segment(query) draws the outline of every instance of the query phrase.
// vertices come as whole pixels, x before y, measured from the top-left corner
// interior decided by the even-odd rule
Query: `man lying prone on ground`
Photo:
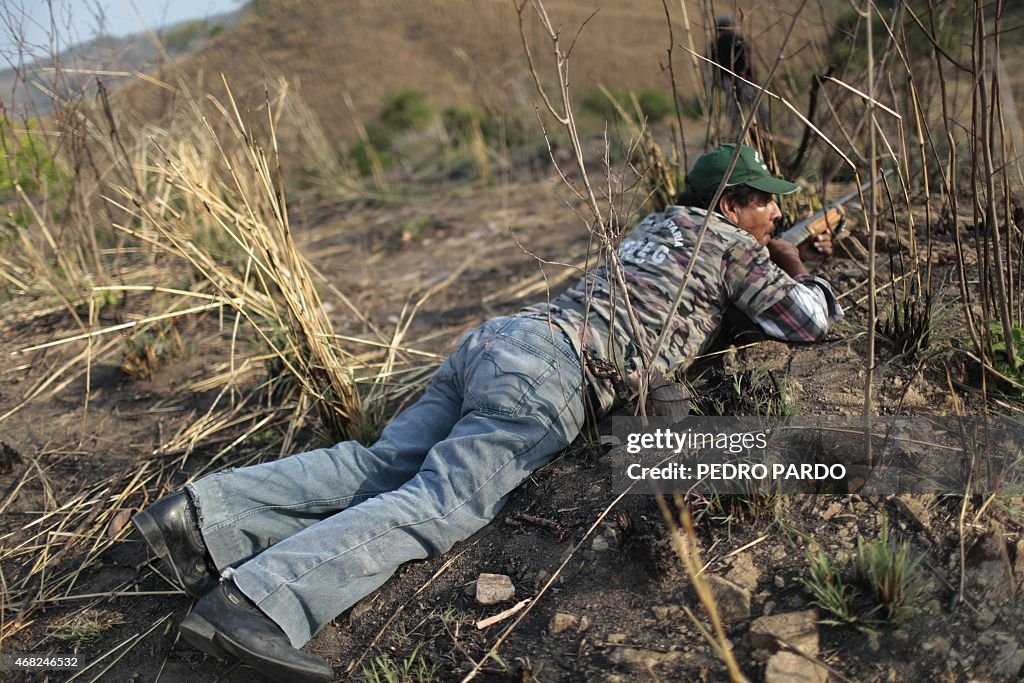
[[[496,318],[465,334],[454,353],[440,366],[421,399],[394,418],[372,447],[349,441],[264,464],[216,473],[187,485],[186,491],[163,498],[132,518],[138,531],[184,589],[199,601],[179,627],[185,642],[214,657],[235,656],[273,679],[285,681],[329,680],[333,669],[324,661],[298,649],[328,622],[383,584],[403,562],[439,555],[492,521],[513,489],[572,442],[582,428],[588,400],[593,414],[602,416],[620,401],[625,378],[650,366],[667,375],[686,367],[716,336],[727,308],[734,307],[771,338],[796,342],[817,342],[843,314],[827,282],[807,273],[803,260],[814,252],[831,253],[830,236],[798,248],[771,237],[781,213],[772,195],[792,193],[798,186],[772,176],[753,148],[742,147],[734,171],[724,179],[735,148],[728,144],[699,158],[687,179],[686,206],[673,206],[643,219],[622,244],[619,276],[603,265],[551,302],[528,307],[513,316]],[[722,183],[726,185],[695,257],[695,245],[711,199]],[[666,325],[670,331],[658,356],[648,361],[648,351]]]

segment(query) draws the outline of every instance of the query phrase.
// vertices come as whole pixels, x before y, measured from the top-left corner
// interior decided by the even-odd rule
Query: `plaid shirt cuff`
[[[794,277],[795,282],[784,298],[755,317],[754,321],[763,332],[770,337],[778,340],[802,343],[811,343],[823,339],[831,325],[840,320],[844,314],[827,281],[812,275],[807,274]]]

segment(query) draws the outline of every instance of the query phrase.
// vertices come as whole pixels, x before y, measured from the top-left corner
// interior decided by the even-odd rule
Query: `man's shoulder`
[[[663,220],[671,220],[682,228],[698,231],[703,223],[706,215],[710,213],[707,223],[708,227],[705,240],[711,239],[721,243],[728,248],[736,246],[742,249],[757,247],[758,243],[750,233],[734,225],[718,213],[708,211],[702,208],[690,206],[670,206],[661,214],[654,214],[658,216],[664,216]]]

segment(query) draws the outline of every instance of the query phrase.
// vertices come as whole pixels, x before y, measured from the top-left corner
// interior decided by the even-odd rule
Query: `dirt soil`
[[[726,680],[723,662],[685,613],[708,622],[666,532],[655,498],[636,494],[615,500],[605,446],[584,438],[517,490],[497,520],[443,557],[406,565],[381,588],[322,630],[306,648],[332,663],[338,680],[364,680],[364,670],[411,661],[432,670],[432,681],[455,681],[483,660],[479,681],[677,681]],[[871,629],[818,624],[818,669],[837,681],[1017,681],[1024,659],[1024,622],[1019,588],[1024,574],[1020,508],[1003,499],[969,501],[960,534],[963,497],[914,498],[807,495],[753,507],[709,508],[696,529],[707,574],[725,578],[740,589],[720,599],[728,633],[743,672],[755,682],[770,674],[769,651],[755,647],[748,636],[757,617],[812,610],[806,553],[812,543],[840,558],[853,556],[857,537],[875,538],[886,519],[894,538],[909,541],[925,585],[920,607],[903,626]],[[392,323],[410,297],[462,267],[459,278],[426,301],[410,336],[433,335],[433,350],[450,351],[463,328],[546,295],[542,289],[520,296],[541,270],[538,260],[573,262],[587,250],[587,234],[568,209],[555,180],[545,178],[514,187],[461,188],[386,206],[308,201],[296,209],[294,223],[302,248],[325,277],[382,327]],[[42,517],[100,481],[127,482],[156,458],[153,449],[205,411],[213,397],[191,387],[223,365],[227,334],[214,315],[181,324],[190,352],[143,380],[129,378],[114,361],[92,368],[89,408],[84,407],[84,379],[70,383],[51,400],[29,404],[0,424],[0,546],[10,549],[32,539]],[[41,655],[75,654],[94,666],[75,680],[194,682],[251,681],[259,672],[206,657],[178,642],[177,626],[192,602],[157,574],[141,543],[124,538],[83,566],[86,548],[97,538],[74,544],[71,528],[58,573],[79,572],[63,598],[25,614],[3,605],[3,620],[24,625],[2,645],[2,652]],[[765,342],[708,359],[695,383],[701,392],[716,393],[746,369],[770,368],[800,415],[861,413],[867,348],[862,267],[842,249],[820,269],[842,294],[849,316],[822,345],[801,348]],[[900,360],[880,345],[876,409],[879,414],[951,413],[954,395],[970,413],[981,409],[973,391],[948,388],[947,367],[957,381],[963,373],[955,357],[944,352],[918,364]],[[13,357],[0,371],[0,414],[13,408],[66,357],[54,350]],[[0,357],[74,329],[67,315],[57,313],[0,330]],[[228,430],[223,440],[196,447],[181,470],[148,488],[151,497],[179,488],[188,476],[228,461],[220,452],[241,432]],[[515,587],[514,597],[494,606],[477,603],[471,589],[481,573],[505,574]],[[21,581],[42,552],[61,552],[62,538],[0,566],[6,593]],[[485,654],[520,613],[481,630],[477,622],[534,597],[527,614],[492,658]],[[963,336],[959,313],[939,303],[932,342]],[[0,675],[6,681],[72,680],[72,671]],[[331,314],[337,330],[359,335],[361,326],[337,304]],[[559,265],[542,266],[555,293],[575,271]],[[247,442],[229,456],[242,460],[257,447]],[[300,446],[320,443],[311,430],[299,437]],[[122,503],[125,509],[146,504],[140,494]]]

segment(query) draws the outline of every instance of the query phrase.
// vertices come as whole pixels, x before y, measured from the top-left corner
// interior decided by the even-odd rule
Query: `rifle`
[[[891,168],[877,177],[867,182],[857,189],[848,193],[831,203],[828,207],[797,223],[777,237],[796,246],[808,239],[819,235],[830,229],[836,234],[845,226],[846,212],[843,206],[876,183],[881,181],[893,172]]]

